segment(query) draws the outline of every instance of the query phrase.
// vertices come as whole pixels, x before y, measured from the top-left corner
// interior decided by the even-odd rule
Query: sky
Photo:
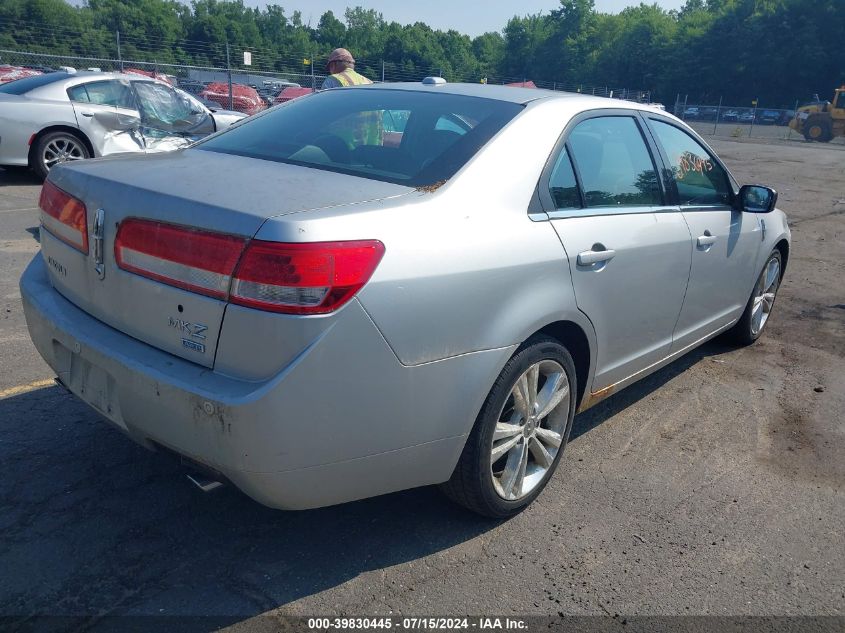
[[[559,0],[522,0],[515,2],[511,0],[416,0],[272,0],[272,4],[283,5],[288,16],[298,9],[302,12],[303,22],[316,26],[320,17],[325,11],[330,10],[341,20],[347,6],[361,6],[374,9],[383,14],[385,20],[406,24],[421,21],[436,29],[447,30],[451,28],[474,37],[488,31],[501,31],[511,17],[550,11],[560,6]],[[628,6],[639,4],[639,0],[595,0],[595,9],[600,12],[617,13]],[[678,9],[684,4],[684,0],[646,0],[649,5],[653,2],[666,9]],[[244,0],[247,6],[266,6],[268,0]]]

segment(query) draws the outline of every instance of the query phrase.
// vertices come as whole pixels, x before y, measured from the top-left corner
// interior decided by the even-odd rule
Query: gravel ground
[[[288,514],[263,508],[231,488],[206,496],[193,489],[166,458],[137,447],[57,387],[20,388],[53,377],[28,340],[16,281],[38,246],[32,231],[37,224],[37,183],[24,175],[0,174],[0,526],[0,628],[47,629],[70,625],[28,620],[32,614],[81,616],[70,623],[81,630],[108,626],[103,615],[224,615],[239,631],[257,628],[260,614],[694,615],[845,615],[845,229],[845,153],[835,145],[712,141],[740,181],[768,183],[780,191],[780,206],[790,214],[794,242],[786,278],[766,334],[750,348],[734,349],[717,339],[578,417],[565,459],[544,494],[524,513],[506,522],[482,521],[448,504],[435,489],[420,489],[321,510]]]

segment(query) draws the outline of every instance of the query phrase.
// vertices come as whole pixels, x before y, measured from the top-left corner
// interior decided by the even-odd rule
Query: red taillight
[[[39,199],[40,215],[41,224],[54,236],[87,255],[88,252],[87,215],[85,204],[53,185],[49,180],[44,182]]]
[[[376,240],[308,243],[280,243],[255,240],[249,241],[239,237],[148,220],[128,219],[121,223],[115,242],[115,260],[120,268],[163,283],[257,309],[293,314],[322,314],[334,311],[351,299],[370,278],[384,253],[384,245]]]
[[[127,219],[121,223],[115,242],[115,260],[120,268],[180,288],[223,299],[227,297],[232,274],[245,245],[245,240],[239,237],[164,223],[134,219]]]
[[[306,243],[278,243],[253,240],[248,246],[234,276],[230,298],[232,303],[270,311],[294,314],[322,314],[334,311],[351,299],[369,279],[384,254],[384,245],[376,240]]]

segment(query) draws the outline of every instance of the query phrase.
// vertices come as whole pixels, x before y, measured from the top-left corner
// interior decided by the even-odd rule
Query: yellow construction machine
[[[803,106],[798,109],[795,116],[789,123],[789,127],[801,134],[809,141],[828,142],[839,136],[845,136],[845,85],[835,90],[833,102],[818,102]]]

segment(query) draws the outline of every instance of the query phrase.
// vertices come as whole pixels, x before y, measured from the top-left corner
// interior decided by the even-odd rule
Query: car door
[[[648,123],[667,165],[668,178],[692,237],[692,258],[689,285],[673,339],[673,351],[680,350],[725,327],[737,319],[744,309],[757,273],[757,260],[761,239],[761,228],[758,215],[734,209],[734,190],[727,171],[709,149],[679,125],[667,119],[650,117]]]
[[[92,143],[97,157],[122,152],[136,152],[144,150],[144,142],[137,128],[139,113],[127,81],[112,79],[82,83],[72,86],[67,90],[80,129]]]
[[[596,391],[621,382],[664,358],[669,353],[673,330],[682,306],[690,265],[690,233],[677,208],[664,205],[664,190],[638,117],[634,113],[622,114],[614,110],[612,115],[591,115],[572,124],[540,187],[541,199],[568,257],[578,307],[593,323],[597,335],[596,368],[592,390]]]

